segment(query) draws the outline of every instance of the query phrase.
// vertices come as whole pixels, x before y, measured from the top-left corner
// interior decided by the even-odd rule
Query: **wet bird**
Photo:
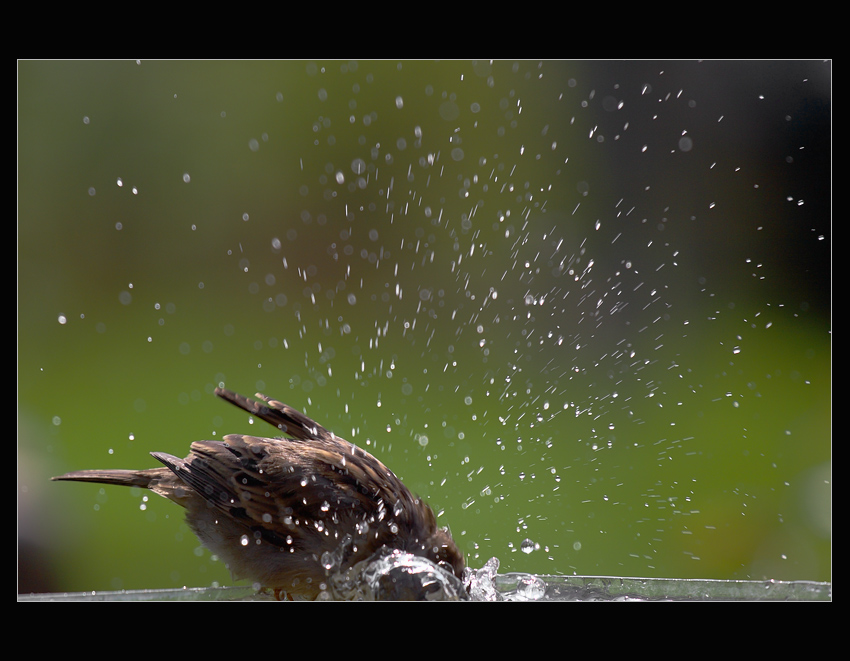
[[[327,589],[330,571],[343,572],[385,547],[424,557],[460,579],[465,561],[447,529],[438,527],[434,513],[424,501],[414,496],[394,473],[371,454],[332,433],[294,408],[258,393],[256,401],[223,388],[216,388],[215,394],[276,427],[285,436],[272,438],[233,434],[224,436],[222,441],[199,441],[191,443],[189,455],[183,459],[161,452],[150,453],[166,467],[138,470],[87,470],[71,472],[51,479],[102,483],[146,488],[184,507],[188,525],[204,545],[224,561],[235,578],[245,578],[274,593],[313,599]]]

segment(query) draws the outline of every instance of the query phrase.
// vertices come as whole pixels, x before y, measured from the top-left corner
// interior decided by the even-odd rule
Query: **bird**
[[[424,500],[412,494],[399,478],[376,457],[328,430],[293,407],[256,392],[255,400],[218,386],[214,394],[277,428],[282,435],[274,438],[229,433],[221,441],[202,440],[191,443],[189,454],[184,459],[159,451],[150,454],[165,466],[139,470],[79,470],[56,476],[51,480],[92,482],[145,488],[185,508],[187,524],[205,547],[222,559],[235,579],[246,579],[278,598],[316,599],[321,594],[327,595],[330,572],[344,572],[383,549],[402,552],[427,559],[460,580],[466,563],[448,528],[438,527],[434,512]]]

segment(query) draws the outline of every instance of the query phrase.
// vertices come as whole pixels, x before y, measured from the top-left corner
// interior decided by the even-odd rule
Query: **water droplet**
[[[516,592],[518,598],[530,601],[542,599],[545,595],[546,587],[545,581],[538,577],[530,574],[521,576],[517,585]]]

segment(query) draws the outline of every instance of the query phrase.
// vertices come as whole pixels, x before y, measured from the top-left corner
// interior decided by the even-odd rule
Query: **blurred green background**
[[[381,459],[433,505],[474,568],[497,556],[503,571],[620,576],[831,580],[831,62],[545,62],[521,61],[390,61],[18,61],[18,592],[133,589],[228,584],[229,574],[193,537],[176,505],[140,490],[51,482],[48,477],[79,468],[153,468],[152,450],[185,456],[190,442],[235,432],[274,433],[211,394],[218,383],[247,395],[260,391],[287,402]]]

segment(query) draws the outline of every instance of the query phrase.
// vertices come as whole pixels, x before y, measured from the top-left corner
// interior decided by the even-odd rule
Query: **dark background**
[[[503,571],[622,576],[831,580],[831,63],[822,61],[519,61],[490,62],[28,61],[18,62],[18,587],[20,592],[201,586],[231,581],[222,565],[200,547],[174,504],[137,490],[50,482],[49,477],[75,468],[152,468],[151,450],[186,455],[190,442],[236,432],[273,433],[211,394],[218,383],[248,395],[259,390],[301,409],[332,430],[373,452],[431,502],[475,568],[496,555]]]

